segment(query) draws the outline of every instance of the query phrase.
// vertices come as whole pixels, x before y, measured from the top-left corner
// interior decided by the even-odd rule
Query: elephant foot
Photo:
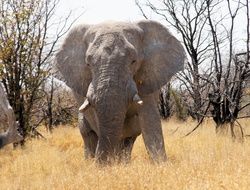
[[[160,152],[162,153],[158,152],[155,152],[153,156],[151,156],[151,159],[153,163],[158,164],[162,163],[166,161],[167,161],[167,156],[165,152]]]

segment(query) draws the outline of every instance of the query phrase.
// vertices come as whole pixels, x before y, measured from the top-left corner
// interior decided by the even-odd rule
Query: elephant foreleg
[[[164,161],[167,159],[164,142],[162,129],[161,126],[160,117],[159,112],[157,107],[157,103],[154,97],[153,96],[149,96],[145,98],[144,97],[144,102],[148,102],[144,104],[140,107],[139,113],[139,117],[142,134],[143,138],[147,151],[149,154],[152,160],[156,162]]]
[[[86,159],[93,158],[95,157],[95,153],[97,145],[98,139],[98,137],[96,133],[91,129],[89,124],[85,117],[83,116],[79,116],[79,126],[80,132],[82,136],[84,143],[84,154]]]

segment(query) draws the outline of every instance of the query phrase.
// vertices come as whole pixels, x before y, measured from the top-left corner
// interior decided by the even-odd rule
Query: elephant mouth
[[[79,108],[79,112],[83,113],[91,106],[90,102],[88,98],[86,98],[84,102]],[[141,106],[142,104],[143,106],[143,101],[137,93],[133,96],[133,103],[135,103]]]
[[[139,95],[137,90],[136,85],[134,81],[130,81],[128,84],[128,95],[129,103],[134,103],[140,106],[143,105],[143,101]],[[91,82],[88,88],[87,94],[86,97],[87,97],[80,107],[79,108],[79,112],[83,113],[90,108],[93,101],[92,100],[95,95],[93,87],[93,83]]]

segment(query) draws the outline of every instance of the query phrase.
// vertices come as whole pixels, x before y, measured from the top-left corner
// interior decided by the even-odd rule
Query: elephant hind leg
[[[121,148],[121,155],[120,153],[119,157],[121,161],[129,162],[131,159],[131,155],[134,143],[137,137],[138,136],[133,136],[135,137],[128,137],[123,140],[122,139]]]
[[[96,133],[91,129],[89,123],[86,119],[85,117],[80,118],[79,116],[79,126],[80,132],[82,136],[84,143],[84,155],[86,159],[94,158],[95,156],[96,146],[97,148],[98,137]]]

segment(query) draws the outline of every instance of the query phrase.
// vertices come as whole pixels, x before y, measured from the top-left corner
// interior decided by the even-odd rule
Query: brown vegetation
[[[54,130],[53,134],[43,132],[48,140],[29,140],[24,148],[13,150],[10,145],[0,151],[1,189],[232,189],[249,189],[250,183],[250,162],[249,158],[250,152],[250,142],[248,139],[243,143],[233,142],[230,138],[216,137],[215,131],[215,127],[212,121],[205,121],[203,125],[200,129],[190,136],[182,138],[191,128],[195,126],[194,122],[190,121],[183,123],[177,122],[173,118],[167,122],[163,122],[165,141],[168,154],[168,161],[160,165],[155,165],[150,162],[147,155],[141,137],[137,140],[133,151],[132,162],[128,164],[117,164],[113,166],[100,168],[95,164],[93,160],[84,160],[83,155],[82,142],[78,128],[73,128],[69,126],[63,126]],[[248,126],[250,122],[249,120],[241,120],[242,126]],[[249,128],[245,128],[247,134],[250,132]]]

